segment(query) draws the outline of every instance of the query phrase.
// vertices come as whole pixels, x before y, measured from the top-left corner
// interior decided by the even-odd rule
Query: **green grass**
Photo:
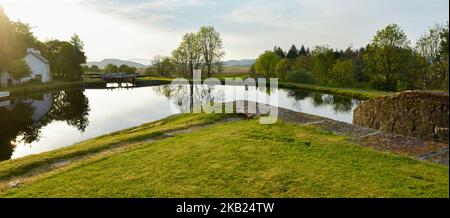
[[[449,184],[448,167],[415,160],[407,157],[383,153],[348,142],[343,137],[324,132],[312,127],[279,122],[274,125],[259,125],[258,120],[244,120],[209,126],[203,129],[155,142],[139,143],[117,154],[100,156],[41,176],[29,183],[0,194],[3,197],[443,197],[448,198]],[[99,146],[110,140],[129,141],[169,129],[184,127],[193,123],[203,123],[221,119],[225,115],[210,115],[198,114],[172,117],[168,119],[93,140],[59,151],[33,157],[34,160],[48,156],[53,156],[72,150],[84,149],[88,146]],[[0,167],[4,175],[11,167],[2,163]],[[15,164],[29,160],[24,158],[17,160]]]
[[[201,116],[197,114],[188,116],[184,115],[175,115],[162,120],[153,122],[136,127],[108,134],[79,143],[76,145],[36,155],[32,155],[14,160],[4,161],[0,162],[0,179],[6,179],[15,176],[21,175],[33,168],[52,162],[68,158],[76,157],[82,155],[100,151],[110,148],[119,143],[129,143],[140,140],[160,136],[166,132],[169,131],[187,128],[192,126],[208,124],[222,119],[227,115],[213,114],[205,115]]]
[[[37,92],[41,92],[53,90],[57,90],[69,88],[74,88],[81,87],[85,82],[80,81],[74,82],[53,81],[48,83],[30,84],[25,84],[12,87],[8,88],[0,88],[0,91],[9,91],[11,96],[23,95],[36,93]]]
[[[278,87],[287,88],[294,88],[306,90],[311,91],[315,91],[332,94],[336,94],[338,95],[350,97],[362,100],[368,100],[370,99],[394,94],[393,92],[389,92],[367,89],[345,88],[328,87],[313,85],[294,83],[280,82]]]

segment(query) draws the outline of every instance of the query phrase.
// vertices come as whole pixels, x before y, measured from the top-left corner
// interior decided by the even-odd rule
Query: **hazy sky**
[[[376,31],[390,23],[397,23],[403,28],[413,42],[433,24],[448,22],[449,10],[449,0],[291,0],[271,1],[256,0],[238,1],[230,0],[224,1],[202,0],[0,0],[0,4],[11,19],[29,23],[34,27],[35,34],[40,40],[55,39],[68,40],[73,33],[77,33],[85,43],[85,48],[89,60],[100,60],[104,58],[118,58],[122,59],[139,58],[150,58],[156,54],[168,55],[177,46],[184,33],[197,30],[202,25],[212,25],[221,33],[224,43],[227,59],[254,58],[266,49],[271,49],[275,45],[279,45],[286,49],[292,44],[312,46],[319,44],[327,44],[336,48],[344,48],[350,45],[357,47],[367,44]]]

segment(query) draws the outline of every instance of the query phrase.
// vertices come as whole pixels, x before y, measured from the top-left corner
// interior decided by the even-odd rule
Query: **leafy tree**
[[[220,67],[222,64],[222,59],[225,54],[223,47],[223,43],[219,33],[215,31],[214,27],[209,26],[205,27],[201,27],[199,32],[197,34],[198,39],[203,61],[204,68],[209,78],[212,74],[212,73],[220,69]]]
[[[189,78],[191,78],[195,69],[197,69],[201,66],[202,56],[202,50],[197,34],[193,33],[188,33],[183,36],[182,41],[178,48],[172,53],[173,58],[175,63],[179,65],[178,69],[180,73]]]
[[[128,73],[132,70],[131,69],[128,65],[123,64],[119,66],[118,71],[118,72],[123,73]]]
[[[353,75],[354,77],[355,71],[355,66],[352,60],[344,60],[342,61],[338,61],[333,67],[329,75],[329,83],[332,85],[338,86],[349,87],[353,86],[355,81]]]
[[[449,24],[447,21],[447,23],[441,31],[440,38],[441,36],[441,49],[439,53],[442,61],[442,68],[444,72],[444,80],[445,86],[447,89],[448,91],[449,87],[449,41]]]
[[[445,81],[445,70],[442,63],[443,63],[441,52],[442,50],[441,38],[441,34],[444,28],[443,26],[437,24],[429,29],[428,33],[421,36],[418,40],[416,44],[416,51],[421,55],[423,59],[421,63],[425,72],[425,84],[427,88],[442,88],[442,86],[446,86],[442,83]]]
[[[82,79],[83,70],[83,66],[86,62],[86,58],[83,46],[84,46],[83,42],[79,39],[78,35],[74,34],[71,39],[70,42],[66,41],[52,40],[43,43],[41,47],[42,54],[50,63],[50,67],[53,79],[61,79],[67,81],[78,81]]]
[[[255,64],[255,68],[256,72],[263,75],[268,78],[270,77],[274,77],[276,72],[276,67],[277,63],[282,59],[273,52],[271,51],[266,51],[266,52],[259,56],[256,61]]]
[[[104,67],[103,72],[106,73],[118,73],[119,70],[117,66],[113,64],[108,64]]]
[[[291,70],[291,61],[285,58],[286,59],[283,59],[277,63],[275,68],[276,74],[279,79],[279,80],[284,81],[286,80],[286,76],[287,72]]]
[[[10,65],[8,71],[11,76],[15,79],[17,80],[31,75],[31,71],[28,65],[25,61],[21,59],[16,59],[18,60],[14,60]]]
[[[297,58],[299,52],[298,51],[298,50],[295,45],[292,45],[287,53],[286,57],[291,60],[295,60],[293,59]]]
[[[172,61],[169,57],[164,57],[161,64],[161,76],[171,76],[173,72],[175,69],[175,67]]]
[[[41,54],[50,62],[50,68],[53,80],[54,79],[58,79],[63,77],[63,73],[61,69],[61,67],[57,61],[58,57],[59,59],[60,53],[59,55],[60,48],[63,42],[58,40],[51,40],[44,43],[44,49],[41,50]]]
[[[307,84],[314,84],[315,82],[315,80],[311,72],[308,71],[304,69],[298,69],[291,71],[287,72],[286,79],[287,81],[300,83]]]
[[[83,65],[82,67],[83,73],[86,73],[91,72],[90,67],[87,65]]]
[[[26,48],[37,47],[38,41],[31,31],[31,27],[26,23],[16,22],[10,21],[0,6],[0,67],[0,71],[8,69],[13,60],[19,59],[24,57],[26,53]]]
[[[368,71],[375,76],[375,81],[372,82],[373,85],[376,84],[377,88],[388,90],[395,90],[398,79],[406,75],[408,69],[405,68],[409,60],[411,53],[410,42],[402,29],[397,24],[391,24],[376,33],[370,44],[364,57],[365,63],[366,61]]]
[[[82,75],[83,71],[81,65],[86,63],[86,57],[84,56],[84,52],[79,50],[79,48],[68,42],[61,42],[58,52],[58,56],[56,58],[56,63],[61,71],[62,75],[62,79],[65,81],[78,81],[82,79]]]
[[[334,50],[327,46],[316,46],[312,52],[313,60],[313,67],[312,71],[314,76],[315,76],[316,80],[322,84],[326,84],[328,81],[328,74],[331,70],[335,61],[335,55]]]
[[[90,67],[90,71],[94,73],[98,73],[102,71],[100,69],[97,65],[93,65]]]
[[[9,65],[12,59],[11,54],[11,39],[12,31],[11,22],[4,12],[2,7],[0,5],[0,58],[0,72],[6,69]]]
[[[309,55],[307,56],[300,56],[296,58],[293,64],[292,68],[295,69],[304,69],[311,72],[313,70],[314,66],[314,57]]]
[[[155,68],[155,67],[152,66],[145,69],[145,74],[148,76],[160,76]]]
[[[187,55],[186,49],[182,48],[183,47],[179,47],[173,51],[172,52],[172,61],[175,65],[175,68],[178,76],[183,76],[187,78],[188,78],[193,75],[190,73],[189,62]]]

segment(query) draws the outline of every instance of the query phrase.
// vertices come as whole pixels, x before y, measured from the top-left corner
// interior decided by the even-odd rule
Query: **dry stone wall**
[[[407,91],[391,96],[387,96],[374,99],[364,102],[354,110],[354,117],[353,122],[354,124],[380,130],[384,132],[416,137],[417,138],[448,142],[449,126],[449,93],[424,91]]]

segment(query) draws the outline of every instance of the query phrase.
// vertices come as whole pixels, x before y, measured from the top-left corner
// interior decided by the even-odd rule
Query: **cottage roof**
[[[33,55],[42,61],[48,64],[50,63],[50,62],[39,54],[33,51],[28,51],[28,55],[29,54]]]

